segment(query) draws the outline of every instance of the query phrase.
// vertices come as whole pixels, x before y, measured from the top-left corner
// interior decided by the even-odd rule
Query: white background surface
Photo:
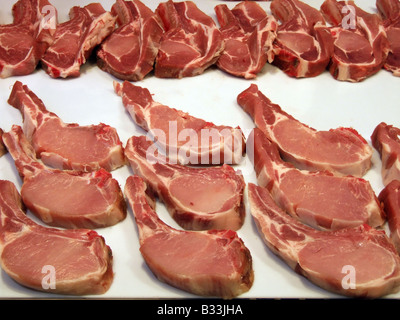
[[[236,104],[236,96],[255,82],[264,94],[300,121],[321,131],[342,126],[355,128],[370,144],[370,137],[375,127],[382,121],[400,127],[399,95],[400,79],[384,70],[361,83],[338,82],[327,71],[315,78],[303,79],[290,78],[275,66],[267,65],[254,81],[233,77],[215,68],[211,68],[199,76],[181,79],[156,79],[152,73],[136,84],[148,88],[156,100],[166,105],[188,112],[192,115],[221,125],[240,126],[247,135],[254,126],[252,119]],[[116,128],[124,145],[130,136],[144,133],[132,120],[123,107],[121,99],[113,92],[113,81],[119,80],[99,69],[94,62],[83,65],[81,77],[73,79],[53,79],[40,69],[28,76],[0,79],[0,128],[7,132],[13,124],[23,125],[19,111],[8,105],[7,101],[14,81],[19,80],[28,86],[44,103],[49,111],[56,113],[64,122],[83,125],[105,123]],[[113,250],[115,280],[107,293],[92,298],[197,298],[192,295],[162,283],[155,278],[140,256],[137,230],[130,207],[125,221],[112,227],[96,230]],[[338,296],[319,288],[287,267],[282,261],[271,253],[261,240],[247,208],[245,223],[238,233],[252,253],[255,281],[251,290],[239,297],[243,298],[329,298]],[[61,296],[30,290],[17,284],[1,269],[0,274],[0,298],[56,298]],[[0,179],[12,180],[19,190],[22,183],[15,168],[12,157],[8,154],[0,158]],[[374,149],[372,169],[364,177],[370,181],[377,194],[383,187],[380,174],[381,163],[378,154]],[[58,10],[60,22],[67,21],[69,8],[75,5],[84,5],[94,1],[73,1],[51,0]],[[214,6],[223,2],[232,8],[237,1],[196,0],[198,7],[216,20]],[[14,0],[1,0],[0,25],[12,22],[11,10]],[[242,170],[246,182],[256,182],[250,161],[246,157],[236,168]],[[133,172],[126,166],[112,172],[123,189],[127,177]],[[161,202],[156,209],[162,219],[171,226],[179,228],[169,216]],[[375,0],[359,0],[355,3],[369,12],[375,12]],[[143,0],[153,11],[161,0]],[[109,11],[114,0],[101,0],[105,9]],[[305,1],[317,8],[322,4],[321,0]],[[259,2],[269,13],[269,2]],[[400,297],[398,293],[387,297]],[[38,222],[28,211],[31,218]]]

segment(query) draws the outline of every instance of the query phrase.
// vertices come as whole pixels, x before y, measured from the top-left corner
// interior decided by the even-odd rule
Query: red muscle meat
[[[382,68],[388,54],[389,46],[384,28],[381,20],[377,14],[367,13],[355,5],[354,1],[346,1],[326,0],[321,6],[321,11],[327,21],[332,25],[331,32],[334,38],[334,49],[329,70],[334,78],[341,81],[358,82],[370,77]]]
[[[13,76],[18,76],[30,74],[34,72],[39,62],[49,45],[52,43],[57,21],[57,12],[55,7],[50,4],[47,0],[19,0],[13,6],[12,11],[14,20],[12,24],[4,25],[0,25],[0,78],[5,78]]]
[[[390,237],[394,244],[398,252],[400,253],[400,180],[393,180],[387,184],[383,190],[379,193],[379,199],[383,204],[387,217],[390,234]]]
[[[158,51],[160,39],[163,33],[163,28],[159,20],[157,15],[153,12],[139,0],[127,1],[117,0],[112,9],[113,13],[118,16],[118,27],[101,45],[97,53],[97,63],[100,68],[120,79],[126,80],[137,81],[142,80],[146,75],[152,71]]]
[[[180,78],[194,76],[201,74],[209,67],[215,63],[220,55],[224,47],[222,36],[213,19],[200,10],[193,1],[186,1],[175,2],[169,0],[166,2],[160,3],[156,9],[156,13],[162,21],[165,32],[162,37],[158,54],[156,59],[155,72],[155,77],[166,78]]]
[[[8,100],[9,104],[18,109],[21,113],[23,117],[23,122],[24,133],[33,146],[38,156],[45,164],[58,169],[71,169],[83,171],[92,171],[102,168],[111,171],[121,166],[126,164],[122,144],[115,129],[105,124],[82,126],[75,124],[66,124],[55,114],[47,110],[44,104],[27,86],[22,84],[20,81],[16,81]]]
[[[74,171],[66,171],[47,168],[36,159],[34,150],[24,135],[21,127],[14,125],[11,131],[3,134],[4,141],[14,161],[19,174],[23,179],[21,194],[22,199],[27,208],[45,223],[52,226],[67,228],[86,228],[90,229],[111,226],[126,218],[126,204],[118,182],[104,169],[89,173]]]
[[[198,230],[225,229],[238,230],[243,224],[245,215],[243,199],[243,195],[245,184],[243,176],[226,164],[219,167],[212,167],[200,168],[168,163],[168,159],[159,153],[156,145],[142,136],[134,136],[129,139],[125,148],[125,154],[130,163],[134,173],[142,177],[150,188],[163,201],[174,220],[183,228],[187,230]]]
[[[304,77],[314,77],[325,71],[333,52],[333,39],[323,17],[318,10],[303,2],[296,0],[273,0],[270,7],[272,14],[277,20],[282,22],[278,27],[277,36],[274,45],[274,58],[273,63],[290,76],[299,78]]]
[[[106,244],[104,238],[94,231],[85,229],[64,230],[46,227],[37,224],[25,214],[21,198],[15,186],[9,181],[0,180],[0,255],[2,269],[13,279],[21,285],[40,291],[51,293],[80,295],[105,293],[111,285],[113,280],[112,261],[112,251]],[[46,282],[46,277],[49,271],[56,273]]]
[[[253,283],[253,274],[251,254],[235,231],[229,230],[185,231],[174,229],[162,222],[152,207],[146,192],[146,184],[139,176],[131,176],[126,180],[125,194],[132,208],[139,231],[140,251],[147,265],[159,280],[178,288],[200,296],[214,296],[226,299],[233,298],[246,292],[250,289]]]
[[[7,154],[7,150],[3,142],[3,137],[2,139],[3,133],[4,133],[2,129],[0,129],[0,157],[4,155],[6,152]]]
[[[152,96],[148,89],[136,86],[126,80],[122,84],[114,81],[114,89],[116,93],[122,97],[122,101],[124,106],[136,123],[150,134],[152,138],[157,136],[157,142],[159,146],[168,156],[170,160],[176,163],[187,164],[235,164],[240,162],[245,149],[245,145],[243,133],[240,128],[234,128],[227,126],[218,126],[212,123],[192,116],[179,110],[174,109],[154,101]]]
[[[250,87],[238,95],[238,103],[252,118],[256,126],[261,129],[268,139],[276,143],[284,160],[292,163],[297,167],[301,169],[313,170],[328,170],[335,174],[344,175],[351,175],[359,177],[364,175],[371,165],[372,149],[363,137],[361,137],[353,128],[343,128],[331,129],[328,131],[318,131],[300,122],[282,110],[280,106],[271,102],[268,98],[259,91],[257,85],[253,84]]]
[[[385,28],[386,33],[389,44],[389,52],[386,60],[384,66],[384,68],[392,72],[396,76],[400,76],[400,2],[397,0],[377,0],[376,3],[377,8],[383,20],[383,24]]]
[[[54,41],[48,49],[42,59],[42,66],[49,75],[54,78],[79,77],[81,65],[85,64],[95,46],[99,45],[115,28],[116,19],[111,13],[104,10],[100,3],[92,3],[82,8],[77,6],[72,7],[69,14],[70,20],[58,25],[54,37]]]
[[[247,186],[251,213],[257,226],[258,230],[266,245],[295,271],[317,285],[325,289],[342,295],[356,297],[381,297],[398,291],[400,287],[400,259],[393,244],[387,236],[384,230],[377,230],[366,225],[333,231],[320,231],[307,226],[290,216],[274,203],[267,189],[255,185],[251,183]]]
[[[272,44],[276,37],[276,30],[278,26],[274,17],[267,14],[261,6],[255,2],[243,1],[238,4],[231,10],[224,4],[216,5],[215,10],[225,44],[224,50],[216,63],[219,68],[230,74],[248,79],[255,78],[267,62],[272,62],[274,57]]]
[[[385,221],[385,215],[375,194],[369,182],[363,179],[351,176],[336,176],[327,171],[310,171],[297,169],[293,165],[282,160],[277,145],[267,139],[260,129],[255,128],[248,139],[248,143],[254,143],[254,165],[259,185],[268,189],[276,203],[290,214],[310,226],[323,230],[333,230],[365,224],[375,227],[381,227]]]
[[[381,169],[382,181],[385,186],[389,184],[393,180],[400,180],[400,138],[399,140],[400,129],[391,125],[386,124],[385,122],[381,122],[374,130],[371,136],[371,140],[374,147],[380,154],[382,164]]]

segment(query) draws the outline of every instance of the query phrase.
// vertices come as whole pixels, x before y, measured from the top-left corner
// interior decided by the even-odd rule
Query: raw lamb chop
[[[45,223],[52,226],[67,228],[86,228],[90,229],[111,226],[126,218],[126,204],[118,182],[112,178],[111,174],[102,168],[96,172],[87,173],[76,171],[66,171],[48,168],[36,159],[34,150],[24,135],[21,127],[14,125],[11,131],[3,134],[4,141],[14,161],[19,174],[23,179],[21,194],[22,199],[27,208]]]
[[[383,204],[387,217],[390,234],[390,237],[394,244],[398,252],[400,253],[400,180],[393,180],[379,193],[379,199]]]
[[[217,126],[212,123],[192,116],[179,110],[174,109],[157,102],[153,100],[152,96],[148,89],[136,86],[126,80],[122,84],[114,81],[114,89],[116,93],[122,97],[122,101],[124,106],[136,123],[150,134],[152,138],[157,136],[157,143],[162,151],[167,154],[170,160],[175,163],[188,164],[236,164],[240,162],[245,149],[245,145],[243,133],[240,128],[234,128],[226,126]]]
[[[188,1],[175,2],[169,0],[166,2],[160,3],[156,9],[156,13],[162,21],[165,32],[162,37],[155,67],[155,76],[162,78],[180,78],[194,76],[201,74],[209,67],[216,62],[224,48],[224,44],[221,33],[217,27],[213,19],[200,10],[193,1]]]
[[[328,131],[318,131],[300,122],[293,117],[282,110],[279,105],[273,103],[259,91],[256,85],[252,84],[249,88],[239,94],[237,99],[239,104],[253,119],[256,126],[262,130],[270,140],[277,144],[283,159],[294,164],[297,168],[311,170],[327,170],[339,175],[352,175],[359,177],[364,175],[371,165],[372,149],[363,137],[361,137],[353,128],[343,128],[331,129]]]
[[[243,224],[245,214],[243,200],[243,194],[245,183],[242,175],[236,172],[232,167],[225,165],[218,167],[197,168],[175,164],[170,164],[168,160],[158,152],[156,145],[142,136],[134,136],[129,139],[125,148],[125,154],[134,172],[143,178],[152,191],[162,199],[174,220],[183,228],[187,230],[198,230],[225,229],[238,230]]]
[[[92,3],[82,8],[77,6],[72,7],[69,14],[70,20],[58,25],[54,37],[54,42],[47,50],[41,62],[44,69],[51,77],[56,78],[79,77],[81,65],[85,64],[95,46],[99,45],[114,29],[116,21],[116,17],[112,16],[110,12],[106,12],[100,3]]]
[[[51,293],[81,295],[105,293],[111,285],[113,280],[112,262],[113,258],[111,249],[106,244],[104,238],[94,231],[86,229],[63,230],[45,227],[37,224],[25,214],[21,198],[14,184],[9,181],[0,180],[0,253],[2,269],[13,279],[21,285],[40,291]]]
[[[267,14],[263,8],[257,2],[243,1],[230,10],[226,4],[220,4],[215,7],[215,11],[220,25],[220,29],[225,43],[225,48],[218,60],[216,64],[220,69],[233,75],[250,79],[255,78],[267,62],[272,63],[274,56],[272,51],[273,47],[272,44],[276,37],[276,30],[278,26],[274,17]]]
[[[377,8],[383,20],[383,24],[385,28],[386,33],[389,44],[389,52],[386,60],[384,66],[384,68],[392,72],[396,76],[400,76],[400,2],[397,0],[377,0],[376,3]]]
[[[386,124],[385,122],[381,122],[374,130],[371,136],[371,140],[374,147],[380,154],[382,164],[381,169],[381,174],[383,183],[386,187],[392,180],[400,180],[400,138],[399,140],[400,129],[391,125]]]
[[[329,69],[330,72],[335,79],[343,81],[355,82],[359,82],[373,75],[381,69],[385,61],[388,54],[389,46],[384,28],[381,20],[377,14],[367,13],[355,5],[354,1],[346,1],[326,0],[321,6],[321,11],[327,21],[334,26],[331,30],[334,40],[334,51]]]
[[[97,55],[97,63],[100,68],[120,79],[126,80],[137,81],[142,80],[148,73],[152,71],[158,51],[160,39],[163,33],[163,28],[157,16],[146,6],[141,1],[137,0],[129,1],[118,0],[112,7],[112,12],[118,15],[118,22],[119,26],[101,45]]]
[[[400,284],[400,258],[391,242],[386,235],[384,230],[377,230],[366,225],[333,231],[320,231],[307,226],[287,214],[274,203],[267,189],[255,185],[251,183],[247,186],[251,213],[255,221],[260,234],[268,247],[294,270],[315,284],[327,290],[346,296],[375,298],[390,294],[398,291]]]
[[[277,37],[274,43],[274,58],[273,63],[290,76],[299,78],[304,77],[315,77],[325,71],[333,51],[333,39],[323,17],[318,10],[303,2],[296,0],[273,0],[270,7],[273,15],[277,20],[283,22],[278,27]]]
[[[13,6],[12,11],[14,20],[12,24],[4,25],[0,26],[0,78],[4,78],[31,74],[36,68],[45,51],[52,42],[57,20],[57,12],[55,7],[50,4],[47,0],[19,0]]]
[[[373,227],[378,227],[383,225],[385,221],[385,215],[375,194],[369,182],[363,179],[351,176],[336,176],[327,171],[310,171],[297,169],[291,164],[282,160],[276,145],[267,139],[260,129],[255,128],[246,143],[254,143],[254,164],[259,186],[266,187],[277,204],[294,217],[311,226],[323,230],[333,230],[367,224]]]
[[[139,176],[130,176],[127,180],[125,187],[125,194],[132,208],[139,231],[140,251],[147,265],[159,280],[178,288],[197,295],[206,296],[215,296],[227,299],[231,299],[248,291],[253,283],[252,255],[234,230],[184,231],[172,228],[161,221],[151,205],[152,201],[146,194],[146,184]]]
[[[4,155],[6,152],[7,154],[7,150],[3,142],[3,137],[2,139],[3,133],[4,133],[2,129],[0,129],[0,157]]]
[[[24,133],[33,146],[37,155],[45,164],[58,169],[70,169],[84,171],[90,171],[97,170],[101,168],[111,171],[123,165],[125,165],[126,161],[124,156],[122,144],[115,129],[102,123],[98,125],[80,126],[77,124],[66,124],[55,114],[47,110],[44,104],[27,86],[22,84],[20,81],[16,81],[14,85],[8,101],[10,105],[20,110],[23,117],[23,123]]]

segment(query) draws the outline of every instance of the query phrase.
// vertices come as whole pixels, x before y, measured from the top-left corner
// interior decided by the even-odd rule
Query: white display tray
[[[152,73],[136,84],[148,88],[156,100],[168,106],[188,112],[192,115],[219,125],[240,126],[247,135],[254,126],[253,121],[236,102],[237,95],[255,82],[264,94],[300,121],[318,130],[327,130],[341,126],[354,128],[371,144],[370,137],[375,127],[382,121],[400,127],[400,79],[384,70],[360,83],[338,82],[327,71],[315,78],[301,79],[290,78],[276,67],[267,64],[255,80],[247,80],[231,76],[213,67],[200,76],[180,79],[158,79]],[[116,128],[123,144],[133,135],[138,135],[146,133],[136,125],[124,108],[121,98],[113,92],[113,80],[121,81],[102,71],[92,61],[83,66],[81,77],[72,79],[52,79],[41,68],[29,76],[13,77],[0,80],[0,128],[7,132],[13,124],[22,125],[21,114],[7,103],[12,86],[17,79],[24,83],[41,99],[49,110],[55,113],[65,122],[83,125],[105,123]],[[190,294],[160,282],[147,267],[139,251],[138,231],[130,207],[127,218],[115,226],[96,230],[112,249],[114,260],[113,268],[115,276],[109,291],[93,298],[135,298],[153,299],[198,298]],[[237,232],[252,254],[255,281],[251,289],[239,298],[333,298],[338,296],[316,286],[292,270],[266,247],[258,232],[246,206],[247,211],[244,226]],[[0,298],[59,298],[63,296],[39,292],[23,287],[12,280],[5,272],[0,270]],[[6,154],[0,160],[0,179],[11,180],[20,190],[22,183],[10,155]],[[381,162],[378,153],[374,150],[371,170],[365,175],[377,194],[383,189],[380,172]],[[74,5],[85,5],[93,1],[73,1],[51,0],[58,10],[60,23],[67,20],[69,8]],[[233,8],[237,1],[196,0],[198,7],[216,20],[214,6],[222,2]],[[241,170],[247,183],[256,181],[251,162],[246,157],[235,168]],[[0,24],[12,22],[11,10],[14,0],[3,0],[0,12]],[[126,166],[112,172],[123,189],[127,177],[133,172]],[[157,212],[167,224],[179,228],[166,211],[162,203],[157,203]],[[360,7],[371,12],[376,11],[374,0],[356,1]],[[153,11],[161,0],[144,1]],[[100,0],[106,10],[110,10],[113,0]],[[308,0],[310,4],[318,9],[322,0]],[[269,12],[269,2],[258,2]],[[40,223],[29,211],[29,217]],[[387,296],[399,298],[400,294]]]

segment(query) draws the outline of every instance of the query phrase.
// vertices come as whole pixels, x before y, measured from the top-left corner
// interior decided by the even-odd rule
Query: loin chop
[[[326,0],[321,6],[321,11],[327,21],[332,25],[331,32],[334,38],[334,52],[332,56],[329,71],[335,79],[343,81],[356,82],[360,82],[378,72],[383,66],[388,54],[389,45],[387,40],[386,33],[381,20],[377,14],[367,13],[355,5],[354,1],[346,1]]]
[[[271,102],[258,88],[254,83],[249,88],[239,94],[237,99],[238,103],[252,118],[256,126],[262,130],[268,139],[276,143],[284,160],[293,163],[296,167],[313,171],[322,171],[327,170],[339,175],[351,175],[359,177],[363,176],[371,166],[372,149],[363,137],[361,137],[353,128],[343,128],[331,129],[328,131],[318,131],[300,122],[292,116],[283,111],[280,106]]]
[[[252,255],[234,230],[183,231],[172,228],[161,221],[152,207],[153,203],[146,194],[146,184],[139,176],[131,176],[126,180],[125,194],[133,210],[138,228],[140,241],[140,251],[149,268],[159,280],[173,286],[197,295],[206,296],[215,296],[227,299],[231,299],[248,291],[253,283]]]
[[[375,194],[369,182],[363,179],[351,176],[336,176],[327,171],[317,171],[299,170],[289,163],[282,160],[277,145],[267,139],[260,129],[256,128],[251,134],[248,143],[254,143],[254,165],[259,185],[268,189],[276,203],[286,211],[303,222],[315,228],[326,230],[332,230],[364,224],[368,224],[373,227],[381,227],[385,221],[385,215]]]
[[[30,74],[34,72],[40,60],[48,47],[52,43],[57,19],[57,9],[46,0],[19,0],[12,6],[13,23],[0,26],[0,78],[5,78],[13,76],[18,76]]]
[[[155,76],[161,78],[180,78],[194,76],[201,74],[209,67],[215,63],[219,57],[224,47],[222,36],[213,19],[200,10],[193,1],[180,1],[176,2],[169,0],[159,4],[155,11],[162,21],[165,32],[161,39],[159,51],[156,59],[155,72]]]
[[[198,230],[225,229],[238,230],[243,224],[245,214],[243,200],[243,194],[245,185],[244,178],[231,167],[225,164],[219,167],[192,167],[169,163],[169,160],[158,152],[156,145],[142,136],[134,136],[129,139],[125,148],[125,154],[135,174],[143,178],[151,190],[157,194],[163,201],[174,220],[183,228],[187,230]]]
[[[400,76],[400,4],[399,0],[377,0],[376,5],[383,22],[389,44],[389,52],[386,60],[384,64],[384,68],[392,72],[396,76]]]
[[[192,116],[179,110],[171,108],[153,100],[152,96],[148,89],[136,86],[126,80],[122,84],[114,81],[114,89],[117,94],[122,97],[123,105],[137,124],[149,133],[152,138],[157,137],[157,143],[162,150],[167,154],[170,160],[176,163],[187,164],[219,164],[224,163],[231,164],[235,164],[240,162],[245,149],[245,145],[243,133],[240,128],[234,128],[226,126],[218,126],[212,123]]]
[[[93,230],[83,229],[64,230],[46,227],[37,224],[25,214],[21,198],[15,186],[10,181],[0,180],[0,253],[2,269],[13,279],[21,285],[40,291],[51,293],[81,295],[105,293],[111,285],[113,280],[112,262],[113,258],[111,249],[107,246],[103,237]],[[49,271],[55,273],[48,282]],[[55,280],[54,285],[51,280]]]
[[[398,291],[400,284],[400,258],[390,240],[386,235],[384,230],[377,230],[365,225],[333,231],[322,231],[314,229],[303,224],[289,215],[277,206],[266,189],[251,183],[248,186],[248,194],[250,206],[250,211],[254,219],[260,234],[268,247],[294,270],[315,284],[327,290],[346,296],[375,298],[390,294]]]
[[[126,204],[122,192],[118,183],[109,172],[102,168],[93,172],[66,171],[48,168],[36,159],[34,150],[24,135],[21,127],[14,125],[11,131],[3,134],[4,141],[15,162],[16,167],[23,181],[21,192],[21,197],[26,207],[46,224],[57,227],[70,228],[86,228],[90,229],[111,226],[123,220],[126,216]]]
[[[163,33],[163,28],[156,14],[151,11],[148,7],[138,0],[129,1],[117,0],[112,8],[112,12],[118,16],[118,28],[107,38],[102,43],[97,53],[97,63],[100,68],[120,79],[126,80],[137,81],[142,80],[146,75],[152,71],[158,51],[160,40]]]
[[[94,48],[98,45],[114,30],[116,19],[110,12],[105,11],[100,3],[92,3],[84,7],[80,7],[76,6],[72,7],[69,14],[70,20],[58,25],[54,37],[54,41],[48,49],[42,59],[42,66],[49,75],[54,78],[79,77],[81,66],[86,63]]]
[[[275,19],[282,22],[279,26],[277,32],[277,36],[274,43],[274,57],[273,64],[278,67],[290,76],[299,78],[306,77],[315,77],[325,71],[333,52],[333,39],[323,17],[318,10],[301,1],[295,0],[273,0],[271,3],[271,11]]]
[[[398,252],[400,253],[400,180],[393,180],[379,193],[379,199],[383,204],[384,209],[387,216],[388,224],[390,233],[390,237],[394,244]]]
[[[380,124],[376,126],[371,136],[371,140],[374,147],[379,153],[381,158],[382,165],[381,166],[381,174],[383,183],[386,187],[392,180],[400,180],[400,138],[399,140],[400,129],[392,125],[389,125],[382,121]]]
[[[66,124],[55,114],[47,110],[44,104],[27,86],[22,84],[20,81],[16,81],[9,98],[8,103],[19,110],[22,113],[24,133],[33,146],[37,155],[45,164],[58,169],[70,169],[84,171],[90,171],[97,170],[101,168],[111,171],[125,164],[126,162],[124,157],[122,144],[117,133],[116,129],[104,124],[84,126],[80,126],[77,124]]]
[[[273,16],[268,15],[265,11],[258,3],[249,1],[242,1],[230,10],[226,4],[222,4],[215,6],[215,10],[225,44],[224,50],[216,63],[219,68],[230,74],[248,79],[255,78],[267,62],[272,62],[274,57],[273,52],[273,42],[276,37],[277,22]]]

